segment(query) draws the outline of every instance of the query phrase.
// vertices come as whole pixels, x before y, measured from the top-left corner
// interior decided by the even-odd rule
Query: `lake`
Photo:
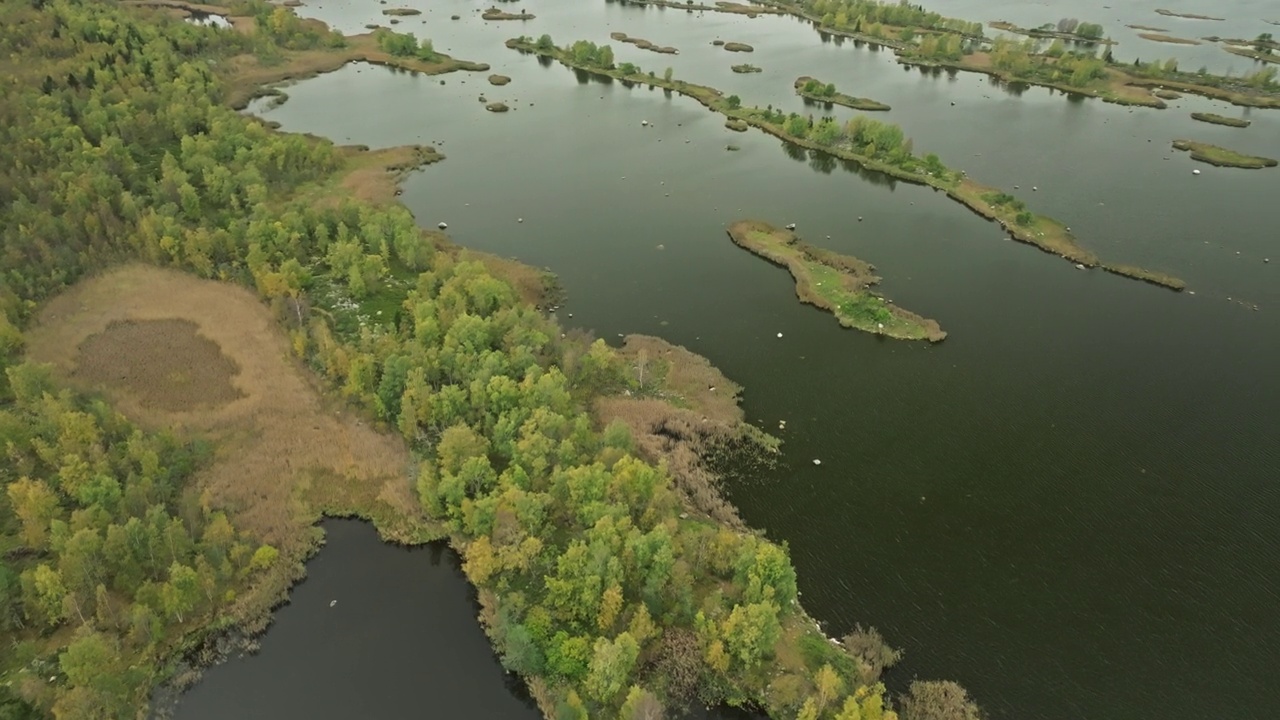
[[[1214,169],[1168,147],[1181,136],[1269,156],[1280,154],[1280,111],[1251,111],[1188,96],[1163,110],[1125,108],[1033,88],[1019,93],[975,75],[930,75],[898,67],[890,53],[822,39],[795,19],[647,9],[610,3],[525,3],[536,21],[482,23],[473,2],[419,3],[424,13],[395,27],[434,39],[436,48],[514,78],[505,88],[490,87],[482,73],[425,78],[360,64],[287,88],[289,101],[262,114],[290,129],[373,146],[439,141],[447,160],[409,178],[402,199],[425,227],[446,220],[456,242],[553,269],[570,295],[561,320],[612,340],[620,333],[653,333],[703,354],[744,387],[748,419],[771,432],[786,419],[784,462],[771,475],[735,483],[730,492],[747,522],[790,544],[806,606],[835,636],[859,623],[876,626],[907,655],[886,681],[900,690],[914,677],[958,679],[994,718],[1280,717],[1280,448],[1280,172]],[[807,110],[790,85],[807,74],[894,107],[875,117],[901,124],[916,146],[986,183],[1015,192],[1034,209],[1064,221],[1102,260],[1147,266],[1184,277],[1190,292],[1176,293],[1070,264],[1004,237],[999,229],[943,196],[798,150],[757,132],[733,133],[693,100],[593,80],[501,47],[515,34],[604,42],[614,30],[681,49],[672,57],[613,42],[617,59],[738,94],[747,103],[849,118],[852,110]],[[839,327],[831,316],[798,304],[788,274],[733,246],[723,228],[743,216],[797,225],[806,241],[875,263],[888,298],[940,322],[950,337],[938,346],[888,341]],[[1278,12],[1272,3],[1248,0],[1174,9],[1228,18],[1221,23],[1156,16],[1156,3],[1035,5],[958,0],[937,8],[960,17],[1035,25],[1068,16],[1106,24],[1119,57],[1171,57],[1240,74],[1253,64],[1208,45],[1185,47],[1140,41],[1123,24],[1149,24],[1185,37],[1258,35]],[[285,633],[289,605],[255,657],[216,668],[180,705],[179,718],[242,716],[208,698],[251,695],[263,667],[273,642],[299,676],[339,654]],[[396,635],[353,653],[353,658],[413,656],[395,648],[408,635],[431,663],[438,606],[411,590],[437,571],[414,555],[386,548],[405,563],[388,569],[385,593],[416,607],[395,616]],[[295,597],[311,593],[322,566],[340,583],[357,584],[381,551],[370,542],[351,552],[322,551]],[[300,10],[350,33],[384,20],[379,6],[347,0],[312,1]],[[472,686],[454,683],[459,716],[522,717],[522,704],[469,706]],[[354,689],[361,697],[397,695],[403,708],[424,697],[420,680]],[[1192,110],[1253,119],[1246,131],[1196,123]],[[716,39],[751,43],[756,52],[736,55],[709,44]],[[503,116],[485,112],[481,95],[514,108]],[[735,75],[728,67],[744,61],[764,68],[759,75]],[[472,621],[476,654],[487,648]],[[208,715],[183,714],[202,701]]]

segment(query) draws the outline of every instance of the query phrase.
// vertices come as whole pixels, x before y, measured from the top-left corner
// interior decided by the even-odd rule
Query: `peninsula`
[[[880,281],[873,266],[857,258],[814,247],[804,242],[791,230],[776,227],[761,221],[743,220],[732,223],[728,228],[729,236],[735,244],[775,264],[786,268],[795,280],[797,297],[803,302],[831,312],[842,326],[897,339],[941,342],[947,335],[936,322],[899,307],[870,289]]]

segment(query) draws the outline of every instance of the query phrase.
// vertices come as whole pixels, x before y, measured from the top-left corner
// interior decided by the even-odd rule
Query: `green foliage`
[[[396,57],[410,57],[429,62],[438,59],[439,55],[434,51],[432,41],[428,39],[419,40],[411,33],[399,33],[381,28],[375,31],[375,37],[380,49]]]
[[[982,23],[944,17],[937,13],[924,10],[922,6],[905,2],[880,2],[876,0],[800,0],[796,3],[806,14],[820,19],[823,25],[837,29],[872,34],[867,27],[868,23],[904,28],[915,28],[954,32],[981,38],[983,30]]]
[[[297,352],[317,373],[402,434],[418,459],[417,488],[426,510],[447,526],[465,553],[467,574],[493,603],[495,638],[506,667],[540,676],[562,717],[614,716],[624,707],[650,713],[657,698],[635,687],[668,635],[692,635],[699,610],[707,646],[682,665],[709,700],[760,691],[759,673],[794,610],[795,580],[785,549],[753,536],[682,517],[682,502],[667,472],[630,456],[635,443],[619,425],[598,433],[585,405],[591,395],[630,384],[609,347],[575,344],[480,263],[435,250],[403,208],[376,208],[360,202],[318,203],[296,191],[331,179],[341,160],[329,142],[274,132],[220,104],[226,91],[216,70],[229,55],[329,43],[286,10],[254,0],[245,4],[260,21],[253,36],[202,28],[160,17],[142,23],[114,4],[47,0],[42,12],[20,2],[0,6],[0,57],[19,57],[32,83],[0,82],[0,205],[1,347],[10,357],[21,347],[20,328],[38,303],[91,269],[117,259],[138,259],[246,284],[287,305]],[[43,636],[36,654],[55,652],[68,682],[36,702],[67,717],[130,717],[185,632],[208,624],[238,588],[281,563],[277,549],[241,534],[185,487],[198,453],[166,435],[141,433],[107,407],[58,390],[37,367],[8,365],[0,425],[6,452],[0,526],[7,547],[26,547],[13,566],[0,566],[0,620]],[[885,157],[909,156],[909,143],[894,126],[860,125],[858,142],[883,143]],[[612,50],[581,41],[564,52],[592,68],[612,68]],[[386,52],[424,57],[431,45],[389,31],[378,37]],[[811,119],[789,120],[809,132]]]

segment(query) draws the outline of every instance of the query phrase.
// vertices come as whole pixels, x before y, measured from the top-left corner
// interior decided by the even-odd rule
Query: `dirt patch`
[[[407,476],[409,456],[399,437],[378,431],[354,412],[326,401],[312,383],[312,377],[292,359],[289,342],[267,308],[247,289],[148,266],[129,264],[77,284],[45,305],[28,337],[29,358],[52,364],[63,380],[85,391],[105,393],[117,409],[143,427],[211,439],[216,445],[215,462],[197,474],[196,481],[214,506],[228,509],[236,526],[279,548],[286,558],[301,559],[314,541],[310,527],[321,512],[371,516],[387,536],[409,539],[423,522]],[[159,401],[137,387],[148,379],[159,379],[174,395]],[[167,374],[189,368],[189,363],[211,363],[182,382],[166,381]],[[215,389],[220,404],[191,404],[197,389]],[[282,588],[262,588],[271,595]]]
[[[170,319],[139,321],[113,321],[102,331],[87,338],[81,343],[72,375],[87,384],[132,395],[143,409],[178,412],[225,405],[243,396],[231,382],[240,370],[222,351],[217,343],[198,334],[198,327],[188,320]]]

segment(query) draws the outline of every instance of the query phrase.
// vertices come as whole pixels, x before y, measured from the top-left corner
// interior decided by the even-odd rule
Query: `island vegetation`
[[[838,92],[833,84],[822,82],[814,78],[806,76],[801,76],[795,81],[794,86],[796,93],[807,100],[830,106],[834,104],[864,111],[890,111],[890,106],[871,99],[851,96]]]
[[[707,508],[714,486],[692,491],[657,462],[661,449],[618,417],[604,425],[589,410],[600,397],[679,398],[636,357],[568,334],[535,308],[542,281],[420,229],[392,193],[351,187],[413,162],[420,150],[371,157],[315,137],[279,133],[231,108],[246,86],[244,54],[282,58],[307,41],[302,25],[245,24],[230,32],[79,0],[0,4],[0,165],[6,179],[0,211],[0,433],[7,451],[0,511],[0,706],[9,717],[118,718],[139,716],[154,685],[173,680],[183,661],[208,661],[214,638],[233,628],[260,631],[321,540],[313,524],[323,514],[365,516],[388,539],[411,544],[444,537],[464,556],[464,572],[478,590],[484,623],[505,667],[520,674],[548,718],[649,717],[690,702],[751,704],[778,717],[894,720],[880,673],[898,657],[872,629],[833,643],[802,610],[787,549]],[[923,720],[938,696],[961,718],[977,712],[953,683],[916,682],[902,699],[902,720]],[[170,336],[194,362],[185,378],[149,338]],[[735,437],[768,447],[761,435],[732,424]],[[338,43],[304,50],[344,57]],[[286,9],[240,0],[269,16]]]
[[[1214,113],[1198,112],[1192,112],[1191,117],[1198,121],[1239,128],[1246,128],[1250,126],[1251,121],[1240,118],[1229,117]]]
[[[988,219],[999,223],[1013,238],[1091,268],[1100,264],[1097,256],[1080,245],[1064,223],[1030,211],[1020,199],[972,180],[965,173],[946,167],[935,154],[915,155],[912,142],[898,126],[859,115],[842,124],[830,116],[819,119],[773,109],[745,106],[738,95],[726,95],[714,88],[678,80],[667,73],[660,77],[629,62],[615,64],[611,49],[583,39],[560,49],[548,34],[536,40],[526,37],[513,38],[505,43],[512,49],[555,59],[568,67],[631,84],[644,84],[688,96],[710,109],[793,144],[844,159],[904,181],[932,187]],[[1181,280],[1152,272],[1150,277],[1165,277],[1169,288],[1181,289]]]
[[[763,72],[762,68],[749,64],[737,64],[732,66],[731,65],[731,70],[736,73],[743,74],[758,73]]]
[[[728,228],[728,234],[735,244],[788,270],[795,280],[797,297],[803,302],[831,312],[843,326],[898,339],[939,342],[947,336],[938,323],[901,308],[871,290],[879,281],[873,266],[856,258],[811,246],[800,239],[794,232],[759,221],[744,220],[732,223]]]
[[[1189,152],[1192,159],[1221,167],[1249,169],[1258,169],[1277,166],[1277,160],[1271,158],[1248,155],[1215,145],[1184,139],[1177,139],[1172,144],[1175,149]]]

